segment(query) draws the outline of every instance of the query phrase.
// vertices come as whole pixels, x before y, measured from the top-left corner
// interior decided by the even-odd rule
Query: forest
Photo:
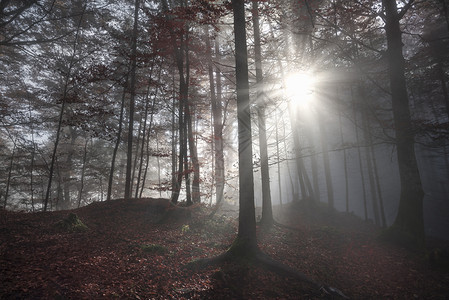
[[[448,90],[449,50],[449,0],[339,0],[233,1],[207,0],[0,0],[0,278],[0,299],[32,298],[241,299],[444,299],[449,292],[449,94]]]

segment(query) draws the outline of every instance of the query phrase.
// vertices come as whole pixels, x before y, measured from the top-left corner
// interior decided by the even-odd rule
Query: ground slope
[[[151,199],[127,201],[119,200],[92,204],[78,210],[30,214],[0,211],[0,299],[56,298],[65,299],[109,299],[113,298],[144,299],[318,299],[326,296],[301,282],[280,277],[268,271],[259,268],[234,265],[225,265],[194,271],[184,268],[185,264],[195,258],[208,257],[221,253],[229,247],[235,235],[237,223],[233,211],[226,211],[212,220],[205,219],[207,212],[201,209],[194,212],[191,219],[175,220],[171,217],[159,224],[161,211],[155,208]],[[449,293],[449,275],[443,270],[432,268],[423,255],[380,243],[376,238],[378,232],[375,227],[351,215],[330,213],[322,209],[310,209],[300,204],[290,205],[275,209],[277,219],[295,229],[275,227],[268,231],[258,232],[260,247],[274,258],[301,271],[316,280],[338,288],[352,299],[445,299]],[[73,211],[88,228],[87,230],[69,230],[56,225]]]

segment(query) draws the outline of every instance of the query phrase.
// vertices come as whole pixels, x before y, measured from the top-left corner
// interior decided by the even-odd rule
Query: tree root
[[[219,255],[214,257],[195,260],[187,264],[186,267],[190,269],[199,269],[214,265],[222,264],[226,262],[247,263],[258,265],[281,276],[293,278],[300,281],[308,284],[314,287],[319,292],[326,295],[343,299],[350,299],[339,290],[333,287],[315,281],[304,274],[278,261],[274,260],[264,253],[259,249],[250,257],[246,255],[242,256],[230,250],[233,248],[231,246],[231,249]]]

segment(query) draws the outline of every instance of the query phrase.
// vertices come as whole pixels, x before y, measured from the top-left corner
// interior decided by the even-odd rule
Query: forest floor
[[[235,237],[237,226],[236,212],[228,207],[224,208],[212,219],[206,218],[207,208],[196,208],[191,218],[169,219],[164,223],[155,223],[159,213],[150,199],[128,201],[118,200],[93,204],[71,211],[27,213],[0,211],[0,299],[227,299],[321,299],[327,296],[300,281],[283,277],[257,266],[245,266],[229,263],[198,270],[189,269],[184,266],[194,259],[214,256],[227,250]],[[415,253],[380,242],[377,238],[380,230],[350,214],[332,213],[323,208],[311,209],[301,204],[289,204],[275,208],[276,220],[295,229],[276,226],[268,230],[257,229],[260,248],[273,258],[302,272],[314,280],[337,288],[352,299],[449,299],[449,272],[431,264],[423,253]],[[57,225],[73,211],[88,229],[69,230]],[[428,243],[438,255],[448,244],[442,241],[433,240]]]

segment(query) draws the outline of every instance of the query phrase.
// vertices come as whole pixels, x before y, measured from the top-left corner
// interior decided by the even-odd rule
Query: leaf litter
[[[43,212],[33,214],[0,210],[0,299],[34,298],[108,299],[115,298],[138,299],[319,299],[325,297],[303,283],[290,278],[285,278],[257,266],[244,266],[228,263],[199,270],[190,270],[184,266],[194,259],[219,255],[231,245],[237,230],[236,214],[216,215],[213,220],[207,218],[209,208],[201,207],[195,211],[190,219],[170,219],[163,223],[157,222],[157,217],[151,207],[152,199],[138,199],[129,201],[119,200],[97,203],[71,211]],[[323,211],[306,209],[302,205],[290,204],[275,208],[275,217],[290,228],[275,226],[267,230],[258,230],[258,238],[261,249],[272,257],[304,273],[315,280],[336,287],[352,299],[446,299],[449,294],[449,274],[446,269],[435,268],[424,255],[379,242],[376,238],[379,232],[376,227],[349,214],[335,213],[330,216]],[[72,212],[87,226],[86,230],[62,230],[54,225],[68,217]],[[447,249],[448,243],[444,241],[430,240],[434,248]]]

